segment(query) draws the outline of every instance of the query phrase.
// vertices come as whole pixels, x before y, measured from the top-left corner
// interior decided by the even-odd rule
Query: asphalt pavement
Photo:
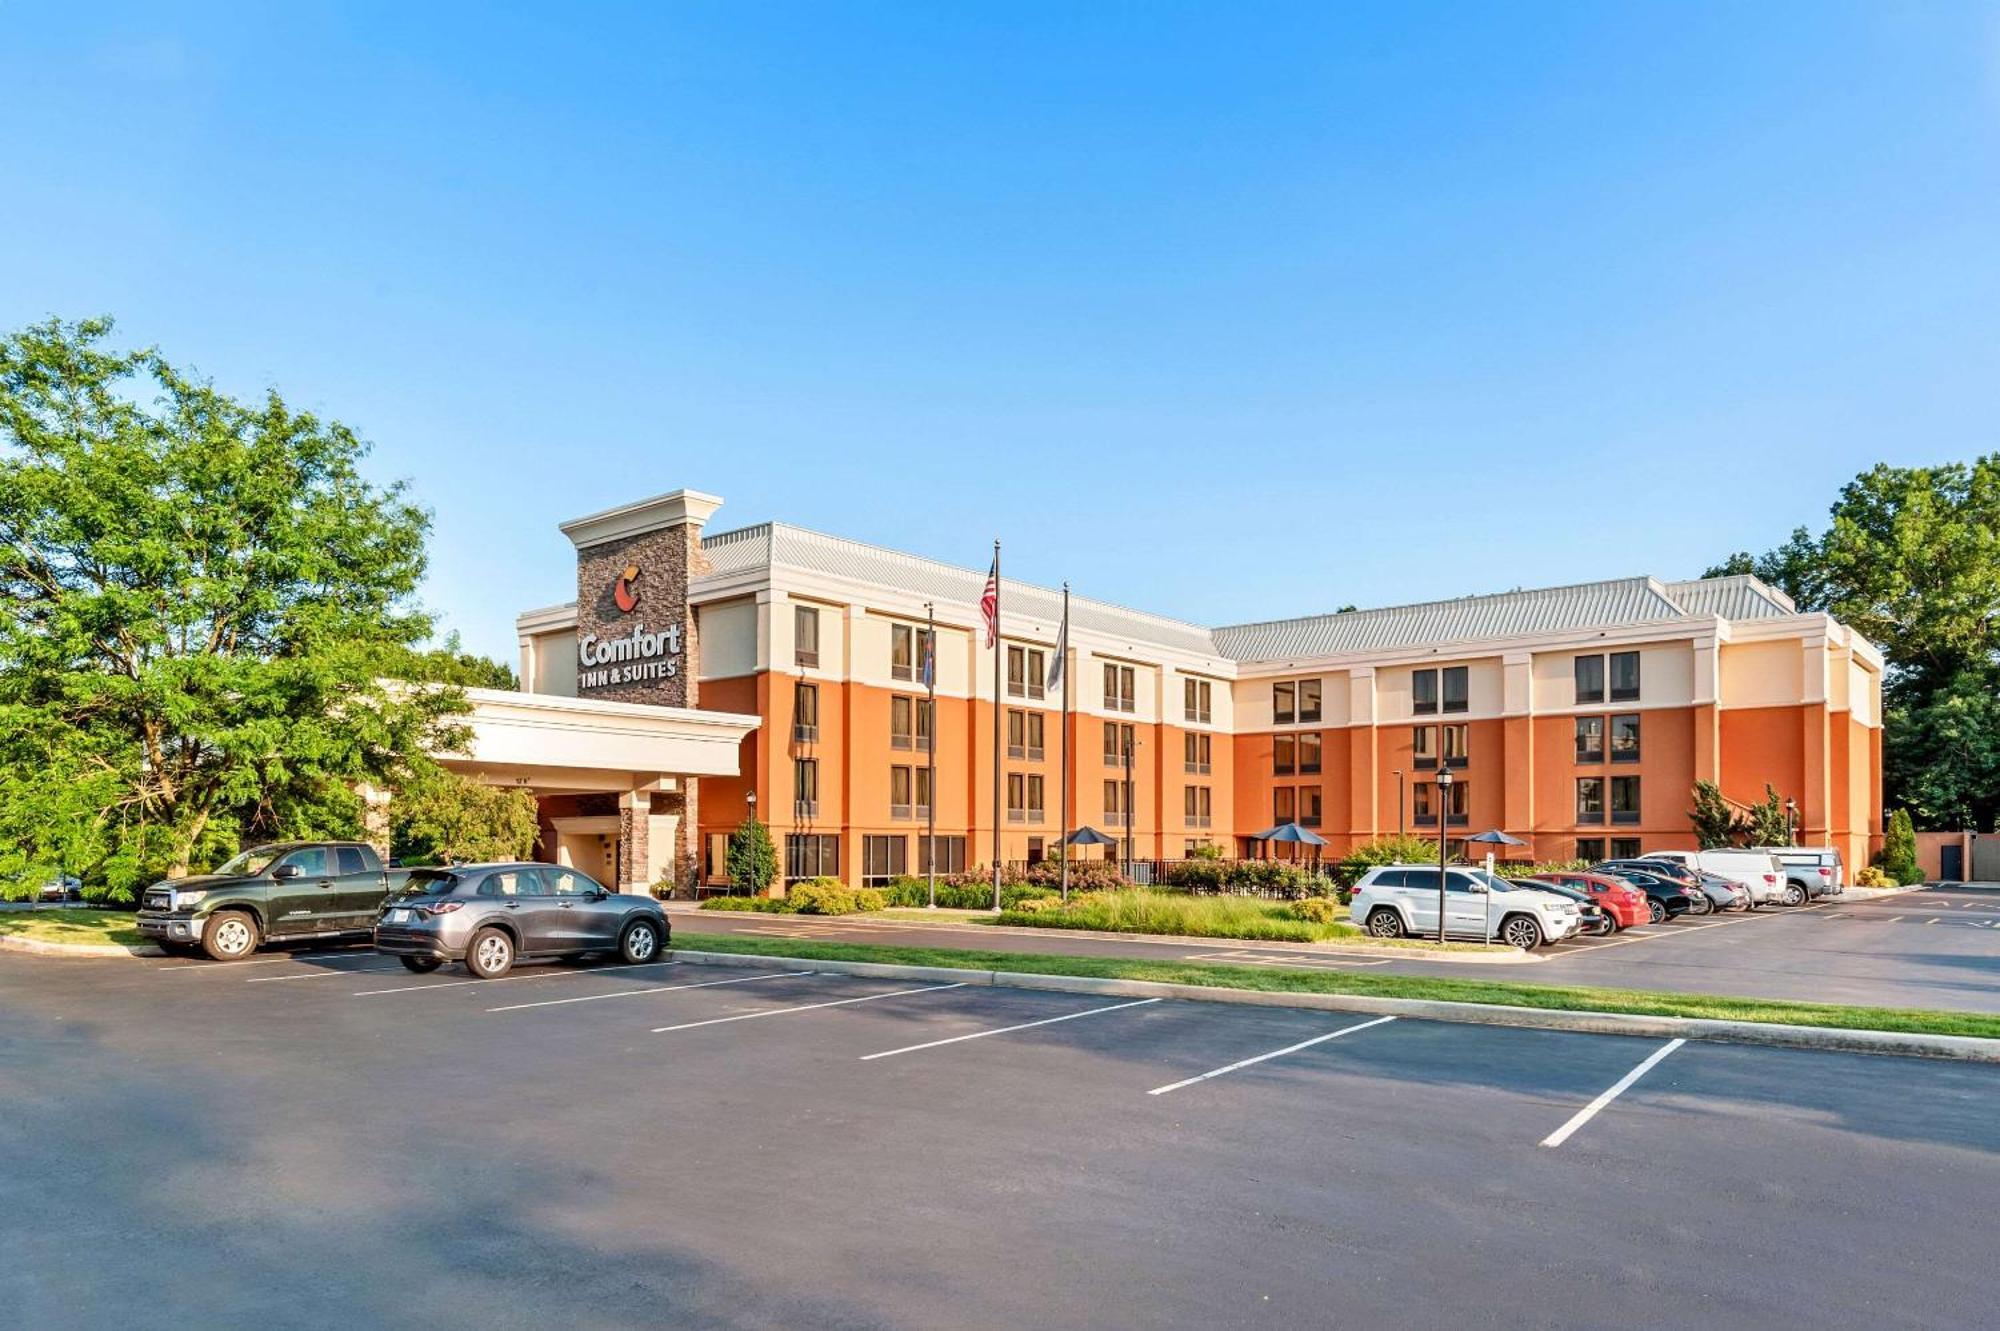
[[[675,964],[529,966],[503,981],[472,982],[455,966],[424,977],[364,951],[264,955],[240,964],[0,958],[0,1307],[20,1326],[969,1327],[1624,1325],[1950,1327],[1991,1325],[1996,1289],[1985,1215],[2000,1187],[2000,1067],[817,975],[806,961],[765,973]]]

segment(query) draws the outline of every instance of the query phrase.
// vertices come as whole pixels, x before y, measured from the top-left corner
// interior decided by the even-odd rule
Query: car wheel
[[[1616,916],[1606,909],[1602,931],[1605,936],[1612,936],[1618,933],[1622,927]]]
[[[1499,933],[1502,942],[1526,951],[1541,945],[1545,937],[1539,924],[1530,916],[1514,915],[1503,921]]]
[[[619,957],[627,964],[637,965],[653,961],[659,950],[659,933],[656,925],[648,920],[640,919],[628,925],[621,936],[619,946]]]
[[[255,951],[259,941],[255,920],[247,914],[239,911],[220,911],[211,917],[203,932],[202,949],[207,956],[218,961],[236,961],[248,956]]]
[[[1696,915],[1705,915],[1711,912],[1712,902],[1704,893],[1696,892],[1690,894],[1690,903],[1688,913]]]
[[[1664,905],[1656,899],[1648,897],[1647,905],[1649,916],[1649,922],[1654,925],[1661,924],[1666,918],[1667,913]]]
[[[1785,890],[1783,900],[1786,905],[1795,907],[1804,904],[1807,898],[1804,890],[1796,884],[1789,884]]]
[[[465,960],[468,971],[476,978],[489,979],[505,975],[512,967],[515,957],[514,945],[508,935],[499,929],[485,928],[476,933],[469,943]]]
[[[436,957],[413,956],[406,955],[399,958],[402,964],[410,971],[421,974],[426,974],[436,971],[442,965],[442,961]]]
[[[1368,932],[1373,936],[1379,938],[1395,938],[1402,937],[1405,931],[1401,918],[1393,909],[1386,907],[1379,907],[1367,917]]]

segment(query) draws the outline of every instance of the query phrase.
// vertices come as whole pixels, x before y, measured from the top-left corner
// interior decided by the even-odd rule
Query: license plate
[[[407,922],[411,916],[410,910],[406,908],[396,908],[388,911],[384,918],[387,923],[400,923]]]

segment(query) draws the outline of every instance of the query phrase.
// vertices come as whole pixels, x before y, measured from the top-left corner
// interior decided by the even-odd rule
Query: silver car
[[[614,893],[575,870],[547,864],[500,863],[411,870],[407,883],[385,902],[373,937],[378,951],[397,956],[412,972],[427,973],[450,961],[462,961],[476,978],[496,978],[507,973],[517,961],[615,951],[628,965],[655,961],[671,940],[670,927],[662,906],[650,897]]]

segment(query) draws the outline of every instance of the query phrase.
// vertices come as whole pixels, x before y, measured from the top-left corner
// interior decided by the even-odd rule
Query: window
[[[1039,760],[1044,757],[1045,717],[1040,711],[1032,712],[1019,709],[1010,709],[1007,714],[1008,757],[1018,759]]]
[[[1006,778],[1006,805],[1008,822],[1021,822],[1026,820],[1026,804],[1025,775],[1018,773],[1009,773]]]
[[[1274,820],[1277,825],[1291,824],[1297,821],[1296,789],[1289,786],[1275,787],[1273,794],[1273,803]]]
[[[1188,827],[1206,828],[1212,825],[1212,793],[1209,787],[1202,786],[1184,787],[1184,806],[1185,822]]]
[[[1107,710],[1131,713],[1136,710],[1136,684],[1134,667],[1105,662],[1104,668],[1104,705]]]
[[[795,834],[786,836],[786,877],[790,880],[801,880],[825,876],[838,877],[841,873],[840,863],[839,836],[827,834]]]
[[[1600,716],[1576,717],[1575,724],[1576,763],[1602,763],[1605,755],[1604,742],[1604,719]]]
[[[890,740],[892,749],[909,750],[915,748],[915,699],[906,695],[892,695],[890,701]]]
[[[916,645],[917,631],[912,625],[894,623],[891,627],[891,651],[890,674],[893,680],[913,681],[916,677]]]
[[[1315,678],[1298,681],[1298,721],[1303,722],[1318,722],[1322,717],[1322,680]]]
[[[342,847],[337,848],[337,872],[343,876],[367,873],[367,864],[359,847]]]
[[[1576,806],[1576,821],[1585,825],[1605,822],[1604,789],[1604,780],[1601,776],[1579,777],[1576,782],[1577,801]]]
[[[1615,776],[1610,781],[1610,798],[1611,820],[1614,824],[1637,824],[1640,820],[1640,778],[1636,776]]]
[[[1321,826],[1323,791],[1318,786],[1300,787],[1298,794],[1299,822],[1304,826],[1310,828]]]
[[[795,759],[794,764],[794,817],[808,818],[818,816],[818,764],[816,759]]]
[[[912,768],[908,766],[892,766],[890,782],[890,814],[892,818],[911,818],[913,810],[913,791]]]
[[[1284,681],[1273,684],[1273,719],[1275,724],[1292,724],[1296,718],[1296,688],[1294,682]]]
[[[1106,780],[1104,784],[1104,813],[1107,824],[1114,826],[1122,826],[1126,821],[1123,783],[1116,780]]]
[[[1443,711],[1447,713],[1466,712],[1469,708],[1469,667],[1460,666],[1442,669]]]
[[[1468,726],[1464,723],[1441,725],[1444,748],[1443,758],[1448,768],[1462,768],[1468,765]]]
[[[549,895],[548,888],[541,874],[530,870],[507,870],[490,874],[480,886],[477,894],[481,896],[513,898],[518,897],[539,897]]]
[[[1610,701],[1637,701],[1640,697],[1640,654],[1636,651],[1611,653],[1609,660],[1610,690]]]
[[[1108,766],[1123,767],[1127,752],[1133,751],[1134,739],[1133,726],[1129,723],[1106,722],[1103,729],[1104,741],[1104,761]]]
[[[1413,766],[1417,769],[1424,770],[1435,769],[1437,762],[1436,739],[1436,726],[1413,726],[1412,736]]]
[[[1612,762],[1637,762],[1640,757],[1640,716],[1636,714],[1614,715],[1610,722],[1610,754]]]
[[[1184,734],[1184,772],[1191,774],[1208,774],[1212,769],[1212,736],[1205,734]]]
[[[1411,682],[1412,713],[1418,715],[1436,714],[1438,710],[1438,671],[1433,669],[1413,671]]]
[[[1030,867],[1045,861],[1044,839],[1040,837],[1029,837],[1027,841],[1027,862]]]
[[[1641,840],[1637,838],[1612,838],[1610,844],[1610,857],[1614,859],[1624,859],[1639,858],[1641,854]]]
[[[1590,863],[1598,863],[1605,859],[1605,841],[1601,838],[1579,838],[1575,843],[1575,858]]]
[[[918,818],[927,818],[930,813],[932,792],[930,771],[924,767],[912,769],[916,796],[914,814]]]
[[[941,874],[964,873],[966,860],[966,838],[962,836],[935,837],[936,871]],[[926,836],[919,836],[917,873],[927,874],[932,871],[933,839]]]
[[[1211,721],[1212,687],[1211,682],[1206,680],[1186,679],[1184,683],[1184,716],[1186,721],[1206,724]]]
[[[863,838],[862,885],[872,887],[886,886],[891,880],[907,873],[907,837],[900,835],[887,836],[867,836]]]
[[[1418,781],[1411,784],[1411,822],[1417,825],[1434,824],[1437,818],[1436,807],[1436,787],[1430,781]]]
[[[798,742],[815,742],[819,739],[818,710],[819,693],[816,684],[799,681],[794,686],[794,708],[793,739]]]
[[[1039,699],[1044,697],[1046,678],[1046,657],[1043,650],[1010,644],[1007,649],[1007,690],[1009,696]]]
[[[815,607],[795,606],[795,663],[800,668],[816,668],[819,664],[819,612]]]
[[[1026,777],[1028,821],[1036,823],[1042,822],[1045,814],[1044,791],[1044,777],[1038,774],[1031,774]]]
[[[1322,736],[1317,732],[1305,732],[1297,736],[1298,754],[1298,771],[1303,774],[1316,774],[1322,770]]]
[[[1469,783],[1463,780],[1458,780],[1450,787],[1447,804],[1447,825],[1463,825],[1469,821]]]
[[[1274,746],[1273,769],[1275,774],[1292,774],[1296,769],[1296,744],[1293,736],[1280,734],[1274,738]]]
[[[598,885],[571,869],[550,867],[539,870],[547,886],[549,895],[573,898],[585,896],[598,890]]]
[[[326,847],[310,847],[292,852],[284,858],[283,863],[296,869],[299,877],[314,879],[332,876]]]
[[[1574,701],[1579,705],[1604,702],[1604,658],[1600,656],[1577,656],[1574,661],[1575,694]]]
[[[929,752],[932,744],[932,704],[928,699],[920,698],[915,700],[916,732],[916,747],[918,751]]]

